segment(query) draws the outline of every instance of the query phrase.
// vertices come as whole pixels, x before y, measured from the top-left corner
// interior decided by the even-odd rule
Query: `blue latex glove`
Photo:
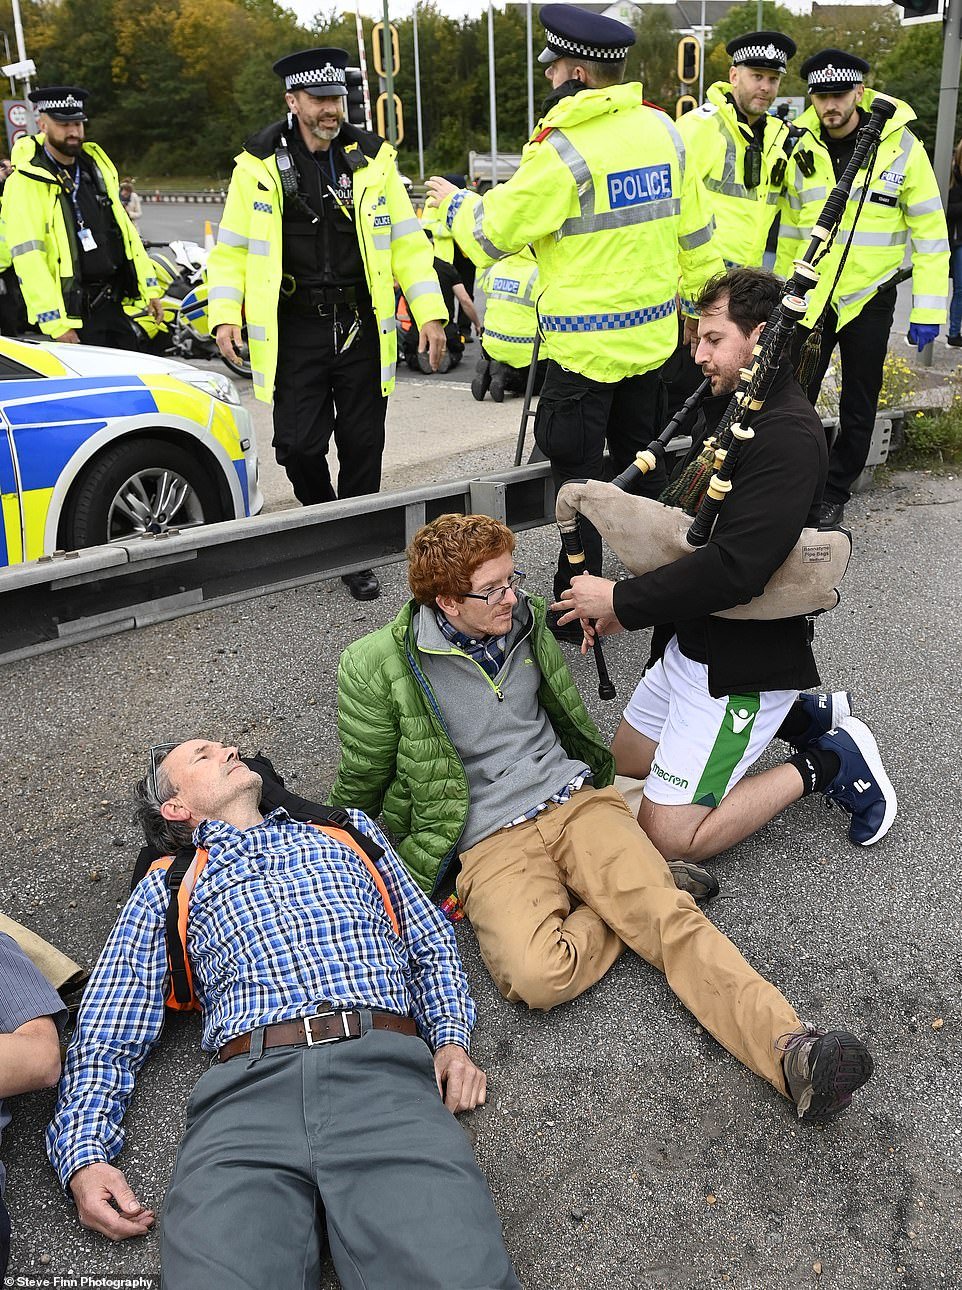
[[[928,343],[935,341],[939,334],[940,329],[939,325],[920,323],[909,323],[907,341],[909,345],[916,345],[920,353]]]

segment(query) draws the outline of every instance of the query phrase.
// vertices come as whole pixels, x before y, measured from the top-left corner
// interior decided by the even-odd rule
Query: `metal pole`
[[[946,200],[951,172],[951,159],[954,146],[954,132],[959,93],[960,65],[962,58],[962,0],[948,0],[947,18],[944,24],[943,54],[936,136],[934,148],[934,168],[944,204]]]
[[[26,56],[19,0],[12,0],[12,8],[18,52],[18,58],[20,62],[26,62]],[[22,78],[24,97],[30,91],[31,87],[29,75]]]
[[[5,30],[1,33],[3,34],[5,57],[5,61],[8,66],[11,62],[10,49],[8,36]],[[9,79],[11,98],[16,98],[16,86],[14,78],[10,75]]]
[[[488,46],[489,68],[489,102],[490,124],[491,158],[491,182],[492,188],[497,182],[497,128],[494,31],[494,10],[493,3],[489,0],[488,11]]]
[[[763,0],[757,0],[756,13],[757,30],[762,30],[764,22],[763,13]]]
[[[388,134],[389,142],[396,147],[397,141],[397,127],[394,97],[393,45],[388,6],[388,0],[383,0],[382,51],[382,62],[385,74]]]
[[[417,22],[418,5],[416,0],[413,7],[414,74],[415,78],[416,112],[418,147],[419,178],[422,183],[425,177],[421,90],[418,29]]]
[[[699,89],[698,96],[700,104],[704,102],[704,75],[705,53],[706,41],[705,37],[706,31],[706,0],[701,0],[700,25],[699,33],[700,37],[699,78]]]
[[[527,84],[528,106],[528,135],[533,134],[534,126],[534,96],[532,30],[532,5],[531,0],[526,0],[526,34],[527,56]]]

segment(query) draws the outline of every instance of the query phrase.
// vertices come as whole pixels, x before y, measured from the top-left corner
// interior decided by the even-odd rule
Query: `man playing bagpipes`
[[[896,815],[896,797],[870,730],[852,714],[847,693],[799,694],[819,682],[807,615],[762,619],[716,616],[757,597],[797,543],[804,527],[816,524],[827,473],[827,441],[820,421],[783,358],[762,407],[754,411],[751,434],[741,442],[736,478],[706,543],[651,571],[616,583],[588,575],[573,578],[557,607],[567,610],[560,621],[595,620],[600,634],[654,627],[651,661],[628,704],[612,745],[619,774],[645,781],[638,817],[643,830],[666,857],[697,861],[717,854],[747,838],[795,800],[817,791],[851,815],[849,837],[854,844],[871,845],[886,835]],[[693,431],[693,449],[676,471],[664,500],[691,510],[691,499],[708,481],[700,462],[702,441],[722,416],[784,287],[771,273],[742,267],[711,280],[696,303],[699,316],[696,359],[712,386]],[[787,762],[747,778],[747,772],[776,736],[794,749]]]

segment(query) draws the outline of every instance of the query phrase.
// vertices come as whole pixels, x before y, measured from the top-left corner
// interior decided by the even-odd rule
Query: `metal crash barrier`
[[[466,480],[446,482],[402,492],[375,495],[128,540],[122,543],[57,554],[0,571],[0,663],[16,661],[59,648],[246,599],[315,582],[354,571],[401,561],[411,537],[423,524],[446,512],[485,513],[518,530],[554,523],[554,489],[549,463],[541,461]],[[878,415],[867,466],[855,489],[868,485],[874,466],[886,460],[890,444],[899,442],[905,413],[901,410]],[[688,451],[690,436],[677,436],[668,446],[669,456]],[[824,421],[827,431],[836,423]]]
[[[157,535],[147,535],[121,543],[55,555],[0,571],[0,662],[12,662],[69,645],[179,617],[189,613],[311,583],[353,571],[400,561],[414,532],[425,523],[448,511],[491,514],[518,530],[554,522],[554,489],[548,463],[537,463],[470,480],[453,481],[393,494],[380,494]]]

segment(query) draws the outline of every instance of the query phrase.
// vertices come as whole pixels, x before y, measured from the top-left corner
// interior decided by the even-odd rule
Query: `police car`
[[[54,552],[121,541],[143,533],[155,533],[257,514],[263,504],[253,428],[232,381],[219,373],[209,373],[175,360],[94,347],[0,338],[0,567]]]

